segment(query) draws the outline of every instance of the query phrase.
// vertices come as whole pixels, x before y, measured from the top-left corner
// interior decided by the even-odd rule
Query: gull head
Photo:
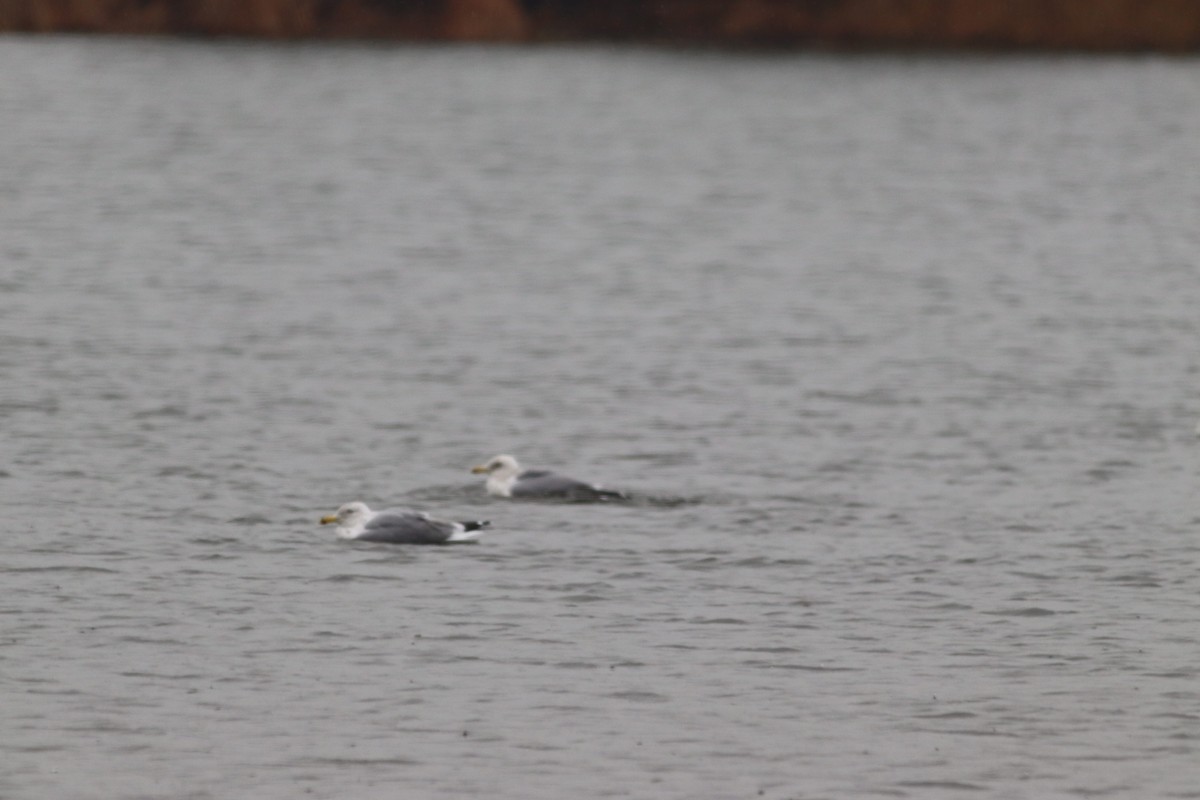
[[[321,525],[335,523],[341,526],[353,526],[363,520],[371,511],[365,503],[355,501],[344,504],[338,508],[335,514],[322,517],[320,521]]]
[[[487,474],[491,478],[502,480],[517,475],[520,471],[520,467],[515,458],[510,455],[497,455],[484,464],[475,466],[470,470],[474,474]]]

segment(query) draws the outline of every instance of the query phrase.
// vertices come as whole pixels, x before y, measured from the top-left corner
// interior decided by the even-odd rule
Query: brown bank
[[[936,48],[1033,48],[1037,49],[1194,51],[1200,47],[1200,0],[0,0],[0,32],[71,32],[263,37],[281,39],[336,38],[512,42],[604,40],[776,46]]]

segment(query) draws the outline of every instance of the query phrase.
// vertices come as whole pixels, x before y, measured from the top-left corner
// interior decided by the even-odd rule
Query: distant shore
[[[1195,0],[0,0],[0,32],[91,33],[302,39],[527,42],[592,41],[661,42],[710,45],[865,49],[1022,49],[1072,51],[1129,51],[1190,52],[1200,50],[1200,3]]]

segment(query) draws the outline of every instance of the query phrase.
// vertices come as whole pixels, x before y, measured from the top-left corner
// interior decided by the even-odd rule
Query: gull
[[[491,524],[487,521],[469,521],[461,522],[437,519],[426,513],[407,509],[393,508],[374,512],[363,502],[351,502],[340,506],[333,515],[325,516],[320,519],[321,524],[337,524],[336,532],[339,539],[347,540],[401,544],[421,544],[434,545],[472,542],[482,536],[483,530]]]
[[[604,489],[597,485],[588,483],[547,470],[523,470],[512,455],[497,455],[485,463],[471,468],[472,474],[487,474],[486,487],[488,493],[495,496],[513,498],[546,499],[554,498],[578,501],[602,501],[626,498],[621,492]]]

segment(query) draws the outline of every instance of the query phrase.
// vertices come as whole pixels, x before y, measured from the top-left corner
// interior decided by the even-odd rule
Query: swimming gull
[[[621,492],[604,489],[597,485],[584,482],[547,470],[523,470],[512,455],[497,455],[484,464],[473,467],[471,473],[487,475],[486,488],[489,494],[500,497],[542,499],[557,498],[579,501],[601,501],[626,498]]]
[[[399,544],[417,544],[434,545],[470,542],[477,540],[491,523],[487,521],[470,521],[460,522],[436,519],[423,512],[396,508],[374,512],[363,502],[352,502],[342,505],[335,514],[320,518],[321,525],[336,523],[338,539]]]

